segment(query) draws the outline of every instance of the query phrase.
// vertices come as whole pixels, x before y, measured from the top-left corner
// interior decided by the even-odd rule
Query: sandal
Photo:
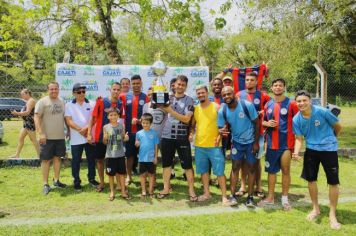
[[[109,201],[113,201],[115,199],[115,195],[111,196],[109,196]]]
[[[105,187],[99,186],[96,188],[96,191],[100,193],[101,192],[103,192],[104,188]]]
[[[189,201],[192,202],[197,202],[198,200],[198,196],[194,195],[196,196],[189,196]]]
[[[158,199],[162,199],[167,197],[171,194],[169,193],[159,193],[157,196]]]
[[[197,198],[197,202],[203,202],[208,200],[212,197],[210,195],[208,196],[204,195],[201,195]]]
[[[131,200],[131,197],[128,195],[121,195],[121,198],[125,200]]]
[[[240,189],[239,191],[234,194],[239,197],[240,197],[244,196],[247,192],[248,191],[242,190]]]
[[[318,213],[313,211],[311,212],[307,215],[306,220],[310,221],[314,221],[320,214],[320,212]]]
[[[254,195],[260,198],[265,198],[266,196],[264,192],[262,191],[256,191],[255,190]]]

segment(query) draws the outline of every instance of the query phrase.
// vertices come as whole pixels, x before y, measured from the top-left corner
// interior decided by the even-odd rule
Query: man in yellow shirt
[[[196,131],[195,146],[195,152],[196,170],[197,174],[201,174],[201,177],[204,189],[204,194],[198,197],[198,201],[202,202],[211,198],[209,187],[209,162],[210,162],[213,170],[213,174],[217,176],[219,185],[222,193],[222,204],[226,206],[231,206],[232,204],[227,197],[226,192],[226,178],[224,174],[225,166],[225,159],[222,152],[221,145],[221,139],[217,125],[218,111],[220,107],[218,104],[209,101],[208,96],[208,90],[205,85],[196,87],[196,93],[200,103],[195,107],[191,131],[189,137],[191,142],[193,139],[194,131]]]

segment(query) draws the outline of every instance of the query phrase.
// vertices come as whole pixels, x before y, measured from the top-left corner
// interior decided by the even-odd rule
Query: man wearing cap
[[[83,150],[85,150],[86,157],[88,166],[88,181],[93,187],[97,187],[98,183],[95,179],[95,161],[94,157],[95,149],[93,145],[88,143],[86,138],[88,130],[88,126],[90,119],[91,114],[94,106],[89,100],[85,98],[86,88],[85,84],[77,83],[73,87],[73,93],[74,99],[65,105],[65,119],[67,124],[70,128],[70,139],[72,159],[71,168],[72,166],[72,174],[74,181],[74,189],[78,191],[82,189],[81,185],[81,181],[79,173],[80,171],[80,164],[82,157]]]
[[[233,87],[233,81],[231,77],[227,76],[226,76],[221,80],[223,81],[223,85],[224,87],[228,86]]]

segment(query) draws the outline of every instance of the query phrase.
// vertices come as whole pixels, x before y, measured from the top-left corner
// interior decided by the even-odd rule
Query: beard
[[[199,100],[201,102],[199,103],[204,103],[206,100],[207,99],[203,98]]]

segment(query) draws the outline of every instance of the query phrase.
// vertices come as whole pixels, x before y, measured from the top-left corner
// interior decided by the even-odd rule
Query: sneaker
[[[253,196],[249,195],[247,198],[246,205],[246,207],[254,208],[256,205],[254,201]]]
[[[99,186],[99,182],[97,182],[94,178],[93,180],[89,180],[89,182],[93,188],[97,188],[98,184]]]
[[[51,191],[51,189],[49,185],[47,184],[45,184],[43,190],[43,194],[46,195]]]
[[[74,186],[74,190],[77,191],[82,191],[82,186],[79,184],[75,184]]]
[[[238,201],[237,203],[237,199],[236,195],[231,195],[229,199],[230,204],[235,205],[237,205]]]
[[[67,185],[62,183],[58,180],[56,181],[54,181],[53,184],[54,187],[63,188],[67,187]]]

